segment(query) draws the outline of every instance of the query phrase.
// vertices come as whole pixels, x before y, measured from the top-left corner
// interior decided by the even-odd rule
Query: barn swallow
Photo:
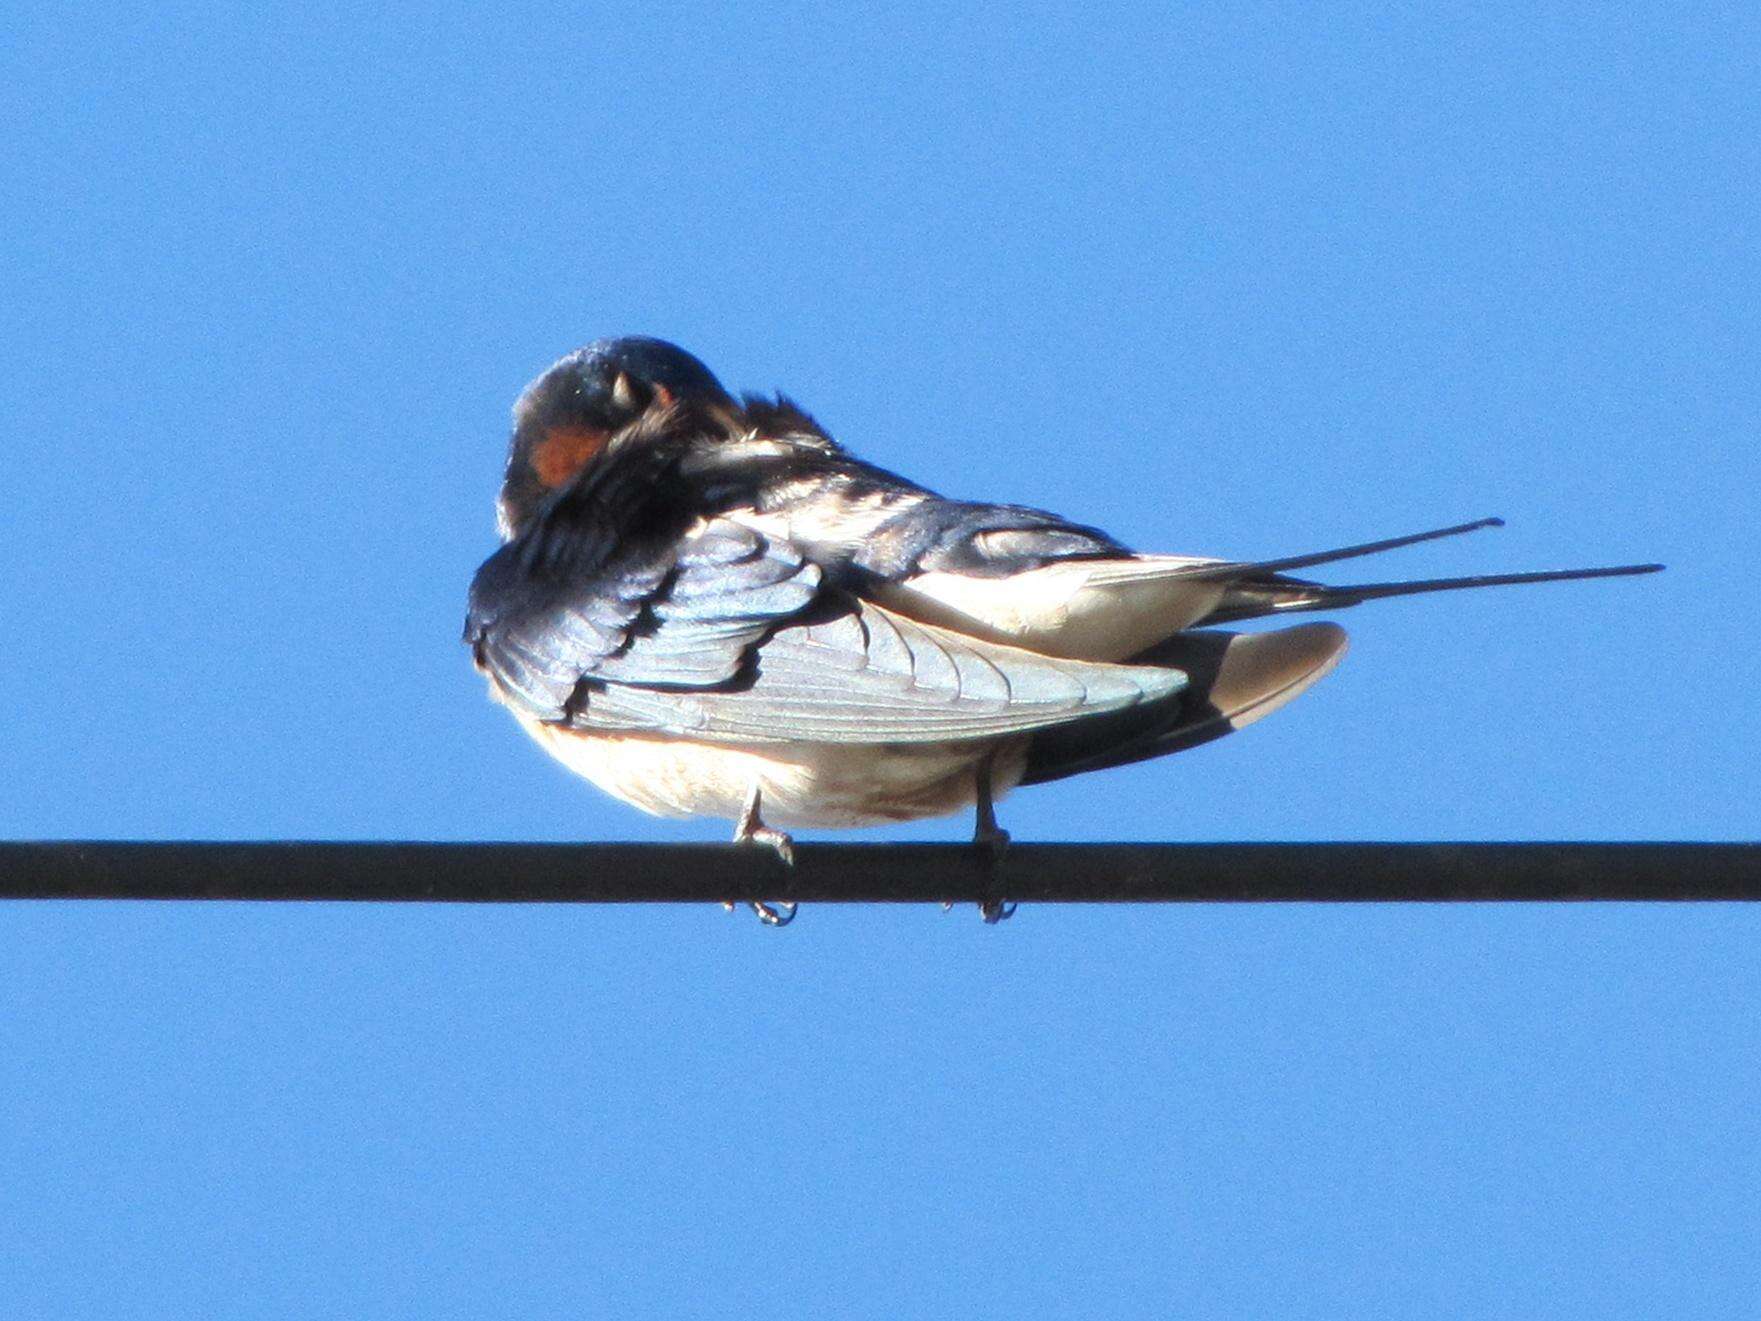
[[[465,638],[493,693],[550,754],[606,791],[654,815],[717,815],[736,822],[734,841],[767,845],[792,863],[791,828],[844,828],[976,810],[975,843],[1001,849],[993,802],[1013,788],[1166,755],[1210,741],[1270,714],[1332,671],[1346,648],[1346,633],[1329,621],[1245,634],[1211,628],[1236,621],[1350,607],[1371,599],[1495,585],[1642,574],[1659,564],[1333,586],[1291,575],[1296,571],[1499,524],[1496,518],[1311,554],[1251,561],[1137,553],[1102,531],[1034,508],[950,499],[853,456],[787,397],[732,396],[701,361],[666,341],[635,337],[598,341],[559,360],[519,396],[497,510],[503,544],[472,581]],[[788,921],[794,905],[752,904],[769,925]],[[983,916],[994,922],[1008,910],[992,901]]]

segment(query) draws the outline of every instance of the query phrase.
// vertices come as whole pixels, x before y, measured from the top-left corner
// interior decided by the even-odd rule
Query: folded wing
[[[474,587],[468,633],[477,660],[507,702],[531,718],[585,730],[654,732],[722,742],[913,743],[995,738],[1176,698],[1186,679],[1176,668],[1100,664],[1040,655],[913,620],[834,587],[798,547],[726,518],[706,518],[688,530],[665,554],[547,577],[534,566],[570,557],[521,555],[516,541],[486,565]]]

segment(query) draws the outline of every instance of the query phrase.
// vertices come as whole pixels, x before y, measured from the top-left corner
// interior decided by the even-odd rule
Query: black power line
[[[759,899],[813,902],[917,902],[1006,898],[1027,902],[1328,902],[1761,900],[1761,844],[1653,843],[1552,843],[1016,844],[993,867],[973,847],[948,844],[804,844],[791,871],[767,851],[726,845],[268,842],[56,842],[0,842],[0,898],[653,903]]]

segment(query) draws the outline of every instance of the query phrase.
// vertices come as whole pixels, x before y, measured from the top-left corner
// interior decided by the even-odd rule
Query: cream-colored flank
[[[997,579],[944,572],[924,573],[878,590],[875,598],[882,604],[916,618],[990,640],[1069,659],[1112,661],[1125,660],[1205,616],[1222,600],[1226,587],[1221,581],[1190,577],[1193,567],[1215,562],[1179,557],[1140,557],[1130,559],[1066,561]]]
[[[784,828],[846,828],[946,815],[973,804],[978,767],[993,746],[993,741],[905,745],[797,744],[755,746],[720,745],[641,735],[586,733],[521,717],[526,730],[559,761],[606,792],[653,815],[738,818],[755,784],[761,791],[765,822]],[[1017,736],[999,743],[992,774],[997,797],[1015,786],[1023,775],[1027,737]]]

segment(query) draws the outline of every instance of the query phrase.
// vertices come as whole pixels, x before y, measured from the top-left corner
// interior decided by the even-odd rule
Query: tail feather
[[[1109,591],[1162,592],[1157,604],[1165,625],[1170,611],[1179,618],[1172,635],[1127,658],[1132,662],[1182,670],[1189,684],[1177,697],[1038,731],[1031,738],[1023,784],[1029,784],[1167,755],[1219,738],[1278,709],[1332,670],[1345,650],[1346,636],[1335,624],[1313,623],[1247,635],[1207,629],[1203,626],[1281,614],[1346,608],[1374,599],[1497,586],[1644,575],[1662,570],[1660,564],[1639,564],[1332,586],[1287,576],[1286,572],[1502,525],[1501,519],[1489,518],[1422,533],[1282,559],[1249,562],[1179,560],[1173,557],[1144,557],[1101,564],[1092,571],[1092,586]],[[1186,584],[1185,614],[1169,587]]]
[[[1238,576],[1272,574],[1376,554],[1416,544],[1461,535],[1482,529],[1505,526],[1503,518],[1489,517],[1457,525],[1340,548],[1271,560],[1244,562],[1220,561],[1194,568],[1190,577],[1231,578]]]
[[[1268,632],[1239,634],[1219,630],[1181,633],[1132,658],[1134,663],[1179,669],[1189,677],[1186,689],[1164,701],[1072,722],[1036,732],[1030,743],[1023,785],[1168,755],[1210,742],[1271,714],[1306,690],[1336,666],[1346,650],[1346,633],[1332,623],[1310,623]]]
[[[1345,609],[1370,600],[1499,586],[1645,575],[1663,570],[1662,564],[1637,564],[1549,571],[1538,571],[1360,584],[1328,585],[1278,577],[1232,583],[1217,607],[1201,621],[1207,626],[1276,614]]]
[[[1374,599],[1497,586],[1639,575],[1661,571],[1661,564],[1641,564],[1331,586],[1285,575],[1291,571],[1363,556],[1503,525],[1502,518],[1490,517],[1443,528],[1309,554],[1258,561],[1218,561],[1194,565],[1181,571],[1181,576],[1227,584],[1221,601],[1197,623],[1215,625],[1277,614],[1346,608]]]

